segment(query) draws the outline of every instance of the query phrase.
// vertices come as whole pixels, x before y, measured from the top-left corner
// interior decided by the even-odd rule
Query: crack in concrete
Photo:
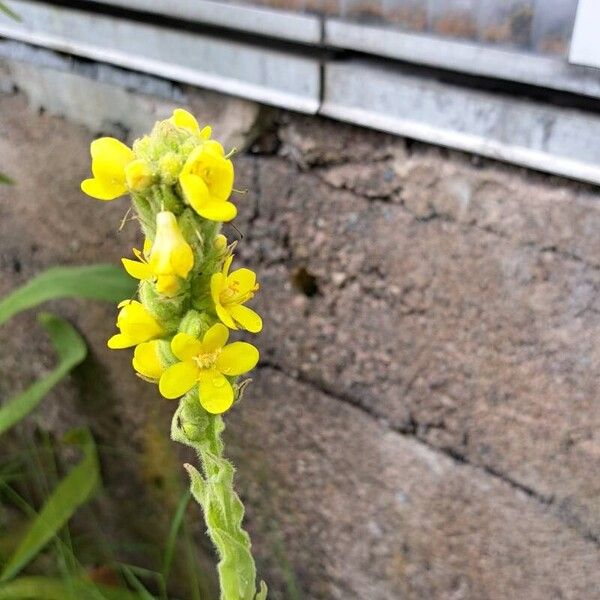
[[[556,507],[556,497],[542,494],[533,488],[514,479],[502,472],[488,465],[470,462],[467,456],[452,448],[436,446],[420,435],[418,431],[424,431],[411,414],[408,424],[403,427],[391,426],[382,415],[378,414],[363,404],[356,398],[332,389],[329,385],[305,377],[300,374],[291,374],[280,365],[272,361],[262,360],[257,369],[270,369],[293,381],[307,386],[318,392],[357,409],[369,417],[376,420],[394,433],[410,438],[424,446],[431,451],[450,459],[457,464],[475,469],[523,494],[543,507],[553,510],[554,516],[579,535],[584,540],[591,543],[600,549],[600,536],[586,529],[579,520],[572,516],[561,514],[560,507]]]
[[[556,255],[566,260],[572,260],[596,271],[600,271],[600,264],[590,263],[579,255],[561,249],[555,244],[545,246],[531,242],[520,242],[500,231],[489,226],[483,226],[476,223],[466,223],[458,221],[447,213],[438,212],[432,206],[432,211],[428,214],[421,216],[408,209],[403,202],[394,202],[392,193],[386,196],[376,196],[370,197],[346,185],[337,186],[329,181],[318,171],[313,171],[313,175],[330,188],[338,191],[342,190],[366,202],[382,203],[388,206],[397,206],[418,223],[426,224],[435,221],[441,221],[454,224],[466,230],[475,229],[495,236],[505,241],[514,243],[517,248],[533,249],[540,253],[548,252]],[[382,160],[371,162],[375,165]]]

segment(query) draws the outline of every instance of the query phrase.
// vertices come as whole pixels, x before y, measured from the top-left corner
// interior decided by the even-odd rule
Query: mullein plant
[[[124,269],[139,282],[137,299],[121,301],[117,321],[118,332],[107,341],[110,349],[133,348],[132,366],[141,378],[156,385],[163,398],[179,400],[171,425],[171,438],[196,450],[202,469],[186,464],[193,496],[202,507],[208,532],[219,554],[218,569],[222,600],[265,600],[267,592],[264,581],[257,592],[256,573],[249,536],[242,527],[244,508],[233,487],[234,467],[224,456],[222,414],[241,398],[247,379],[239,380],[257,365],[260,353],[251,343],[230,340],[231,333],[242,330],[257,334],[263,328],[260,316],[246,304],[259,288],[255,273],[247,268],[232,269],[234,246],[220,232],[223,223],[236,218],[237,208],[229,199],[233,191],[234,165],[220,143],[211,138],[211,127],[200,128],[194,116],[180,108],[168,119],[156,123],[151,133],[135,141],[131,149],[117,139],[104,137],[91,142],[92,177],[81,182],[83,192],[96,199],[108,201],[129,194],[145,238],[141,250],[134,248],[132,258],[122,258]]]

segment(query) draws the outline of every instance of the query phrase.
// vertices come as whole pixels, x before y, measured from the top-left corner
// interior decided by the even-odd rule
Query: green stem
[[[251,552],[251,544],[249,536],[242,526],[244,507],[233,487],[234,467],[223,455],[224,446],[221,437],[224,427],[222,416],[207,413],[198,403],[197,392],[188,394],[182,398],[173,419],[171,434],[172,439],[195,449],[200,460],[202,473],[189,464],[185,465],[190,477],[192,494],[203,510],[209,535],[217,549],[219,557],[218,569],[221,591],[221,600],[265,600],[267,591],[263,581],[260,590],[256,592],[256,568]]]

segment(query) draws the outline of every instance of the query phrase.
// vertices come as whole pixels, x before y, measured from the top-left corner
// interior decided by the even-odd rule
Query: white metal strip
[[[163,0],[96,0],[101,4],[111,5],[133,10],[138,10],[206,24],[214,25],[302,43],[317,44],[321,43],[321,20],[316,16],[263,8],[258,8],[209,0],[182,0],[168,3]]]
[[[571,63],[590,66],[600,68],[600,3],[596,0],[579,0],[577,10],[569,57]]]
[[[327,19],[325,23],[325,41],[332,46],[363,51],[369,53],[424,65],[481,76],[507,80],[600,98],[600,72],[594,69],[571,66],[563,59],[522,52],[500,49],[478,44],[445,39],[429,35],[406,33],[396,29],[358,24],[335,19]]]
[[[273,50],[267,50],[244,44],[110,17],[33,2],[12,0],[6,3],[21,17],[22,22],[0,19],[0,35],[60,51],[122,66],[269,104],[309,113],[317,112],[319,102],[319,65],[317,61]]]
[[[334,118],[432,143],[462,150],[548,172],[600,184],[600,116],[466,89],[434,81],[429,81],[357,62],[326,65],[325,99],[319,113]]]

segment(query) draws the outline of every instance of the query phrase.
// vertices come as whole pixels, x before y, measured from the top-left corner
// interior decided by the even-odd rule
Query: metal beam
[[[91,13],[35,2],[10,0],[7,4],[22,18],[20,23],[7,18],[0,20],[0,35],[55,50],[105,62],[265,103],[309,113],[315,113],[319,106],[320,71],[319,62],[313,59],[243,43]]]
[[[327,64],[325,74],[325,96],[319,113],[330,117],[436,144],[474,153],[500,160],[593,183],[600,184],[600,115],[482,92],[404,74],[396,70],[381,68],[360,61]]]
[[[151,13],[198,23],[206,24],[253,33],[260,35],[309,44],[321,44],[321,20],[314,15],[300,14],[287,11],[272,10],[267,8],[258,8],[209,0],[185,0],[167,3],[162,0],[97,0],[96,4],[102,4]]]
[[[325,42],[331,46],[354,50],[422,65],[515,82],[600,98],[600,71],[580,66],[569,65],[566,60],[537,54],[497,48],[480,44],[464,42],[427,35],[408,33],[388,27],[367,26],[337,19],[327,19],[325,23]]]

